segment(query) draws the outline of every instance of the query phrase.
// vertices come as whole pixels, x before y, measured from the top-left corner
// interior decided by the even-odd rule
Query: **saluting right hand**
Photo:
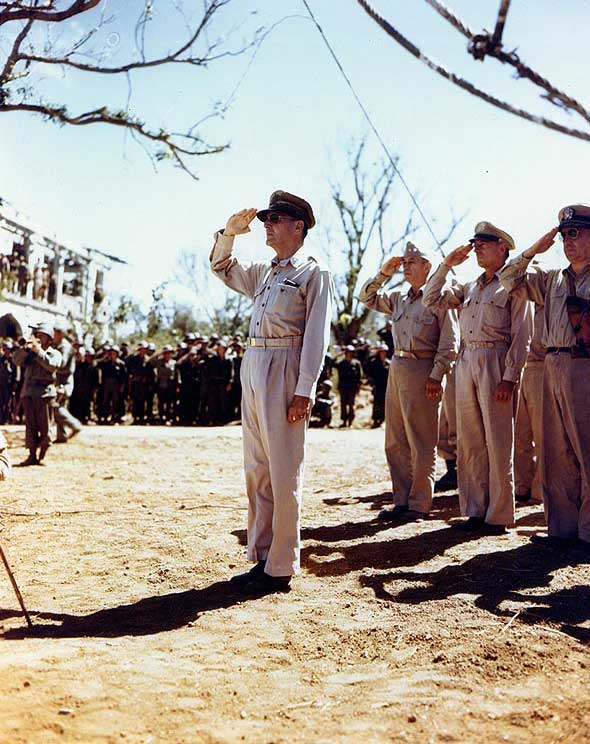
[[[453,267],[461,264],[468,259],[469,254],[473,247],[471,244],[466,244],[458,247],[449,253],[443,262],[445,266],[449,267]]]
[[[388,276],[393,276],[399,269],[401,265],[402,261],[402,257],[394,256],[386,261],[381,268],[381,273],[382,273]]]
[[[559,227],[555,227],[546,233],[529,248],[524,253],[525,257],[530,258],[537,254],[546,252],[553,244],[556,236],[559,231]]]
[[[224,235],[229,236],[233,236],[250,232],[250,224],[256,216],[258,210],[255,208],[246,208],[232,215],[228,220],[224,231]]]

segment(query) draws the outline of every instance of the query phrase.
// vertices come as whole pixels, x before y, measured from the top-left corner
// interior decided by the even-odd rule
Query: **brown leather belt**
[[[395,349],[394,352],[394,356],[399,358],[420,359],[433,359],[437,353],[435,351],[423,350],[410,351]]]

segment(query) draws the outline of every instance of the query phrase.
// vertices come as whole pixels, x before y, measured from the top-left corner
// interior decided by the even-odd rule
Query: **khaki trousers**
[[[385,452],[391,475],[394,505],[406,505],[412,510],[428,514],[432,503],[435,469],[436,447],[438,436],[438,420],[440,403],[425,399],[425,385],[433,366],[432,359],[410,359],[394,357],[391,362],[388,377],[385,408]]]
[[[515,490],[516,494],[525,494],[530,491],[533,499],[543,502],[543,489],[540,457],[543,426],[542,419],[543,371],[543,361],[533,361],[527,363],[523,373],[515,427],[514,468]]]
[[[307,421],[288,423],[287,412],[294,395],[299,373],[300,350],[248,347],[241,366],[244,465],[249,506],[248,513],[248,558],[252,561],[266,560],[265,572],[272,576],[289,576],[300,571],[300,517],[304,468]]]
[[[502,379],[504,369],[505,349],[463,349],[456,365],[457,440],[458,446],[457,475],[461,512],[464,516],[483,518],[490,524],[508,525],[513,523],[515,514],[513,487],[513,445],[514,415],[517,397],[517,389],[511,402],[500,403],[494,400],[495,389]]]
[[[567,538],[578,538],[590,543],[590,359],[572,359],[570,354],[547,354],[544,367],[543,390],[543,428],[542,451],[543,487],[549,536]]]
[[[438,455],[445,460],[456,460],[457,456],[457,433],[456,410],[456,381],[454,367],[446,376],[446,384],[442,402],[439,427],[439,434],[437,447]]]

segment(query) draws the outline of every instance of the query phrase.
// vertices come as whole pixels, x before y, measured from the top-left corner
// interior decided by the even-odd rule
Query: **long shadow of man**
[[[133,603],[112,608],[105,609],[86,615],[75,615],[60,613],[30,612],[35,621],[46,620],[61,624],[35,624],[32,629],[16,628],[6,631],[3,636],[6,639],[21,639],[25,637],[48,638],[101,637],[118,637],[126,635],[140,636],[154,634],[184,627],[205,612],[229,607],[256,597],[249,597],[239,593],[233,585],[226,581],[221,581],[201,589],[196,589],[145,598]],[[0,609],[0,619],[17,616],[21,614]]]

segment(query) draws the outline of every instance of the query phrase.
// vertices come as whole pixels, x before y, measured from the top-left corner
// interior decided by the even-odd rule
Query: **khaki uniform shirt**
[[[428,307],[459,308],[459,323],[462,347],[470,348],[470,344],[480,344],[507,348],[503,380],[517,382],[527,357],[532,327],[532,319],[529,304],[525,298],[511,297],[501,285],[497,273],[486,283],[484,273],[475,280],[464,284],[455,283],[447,289],[443,289],[449,269],[442,263],[424,287],[423,304]]]
[[[391,315],[394,349],[409,351],[431,351],[435,353],[433,367],[430,377],[435,380],[442,380],[444,374],[450,371],[456,357],[458,336],[455,312],[440,308],[426,308],[422,303],[422,289],[416,294],[412,288],[405,294],[398,291],[380,291],[381,287],[390,277],[380,272],[373,278],[368,280],[361,289],[359,300],[371,309]]]
[[[228,237],[219,232],[215,236],[215,243],[210,255],[211,270],[229,287],[252,299],[254,301],[248,336],[260,338],[284,338],[303,335],[298,382],[294,394],[311,398],[324,362],[324,358],[329,344],[332,312],[333,283],[329,271],[321,267],[313,257],[307,256],[300,250],[290,258],[279,261],[277,257],[270,263],[260,263],[244,264],[232,255],[234,236]]]
[[[544,362],[546,351],[542,341],[544,330],[544,318],[543,307],[535,304],[533,326],[533,331],[529,353],[527,359],[527,364],[533,362]]]
[[[16,364],[25,368],[24,381],[21,396],[35,398],[56,397],[56,389],[55,384],[57,371],[61,365],[62,359],[60,352],[50,346],[47,350],[40,349],[36,355],[31,350],[22,348],[15,349],[13,357]]]
[[[531,272],[527,271],[531,260],[521,255],[508,263],[500,272],[500,279],[505,289],[513,296],[528,299],[543,307],[544,326],[542,336],[542,344],[546,347],[570,347],[576,345],[576,338],[567,313],[566,300],[569,293],[567,277],[568,271],[574,279],[577,296],[590,301],[590,274],[587,267],[577,275],[570,266],[564,269],[543,270],[536,265]]]

